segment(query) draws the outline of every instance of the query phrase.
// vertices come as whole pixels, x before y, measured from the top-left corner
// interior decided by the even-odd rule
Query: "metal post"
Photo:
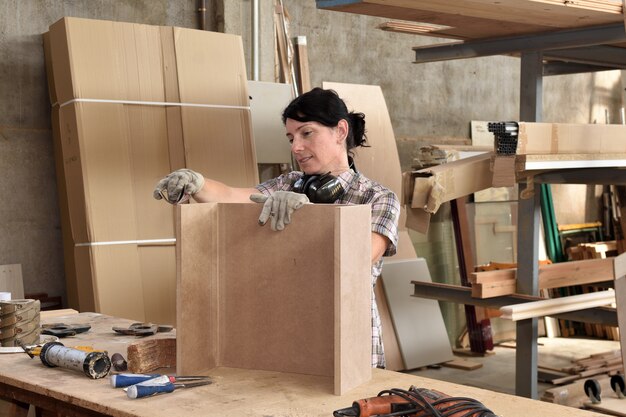
[[[521,196],[526,187],[535,185],[519,183],[518,214],[518,257],[517,292],[521,294],[538,295],[538,244],[539,232],[540,192],[537,188],[530,198],[522,199]],[[537,354],[538,318],[517,321],[516,366],[516,395],[537,399]],[[541,121],[542,107],[542,73],[543,63],[541,52],[522,53],[521,62],[520,110],[520,121],[533,122]]]

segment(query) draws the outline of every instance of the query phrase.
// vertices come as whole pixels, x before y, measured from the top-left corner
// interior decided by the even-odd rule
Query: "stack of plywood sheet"
[[[257,181],[256,163],[250,127],[250,113],[241,40],[236,36],[195,30],[73,18],[65,18],[52,25],[45,37],[46,57],[51,100],[53,104],[53,126],[65,253],[69,305],[81,311],[94,311],[137,320],[173,324],[175,317],[175,283],[174,214],[170,205],[152,199],[153,186],[165,175],[175,169],[187,167],[234,186],[253,186]]]

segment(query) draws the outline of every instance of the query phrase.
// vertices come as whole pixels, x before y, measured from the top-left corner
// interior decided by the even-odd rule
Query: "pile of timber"
[[[567,249],[569,259],[575,260],[596,259],[603,259],[617,254],[617,245],[615,240],[611,241],[588,243],[581,243],[574,247],[571,247]]]
[[[571,366],[556,369],[539,365],[538,370],[541,380],[560,386],[545,391],[541,398],[542,401],[577,407],[582,406],[588,399],[584,391],[584,381],[590,378],[596,379],[600,384],[603,392],[610,392],[609,377],[618,373],[623,372],[621,354],[620,350],[613,351],[595,354],[578,360],[573,360]]]
[[[540,264],[538,272],[538,289],[560,288],[569,286],[591,284],[609,281],[613,281],[614,277],[613,262],[615,258],[592,259],[551,264]],[[489,298],[514,294],[516,290],[517,268],[512,268],[480,271],[471,274],[470,281],[472,288],[472,296],[476,298]]]

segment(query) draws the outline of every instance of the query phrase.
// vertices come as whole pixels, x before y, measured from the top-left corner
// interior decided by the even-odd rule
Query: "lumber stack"
[[[53,137],[64,246],[68,305],[80,311],[94,311],[135,320],[167,324],[175,324],[176,299],[174,212],[170,205],[152,199],[153,186],[167,173],[186,166],[209,177],[240,187],[252,186],[259,182],[252,136],[243,47],[239,36],[196,30],[64,17],[53,25],[43,38],[52,112]]]
[[[540,262],[538,274],[538,283],[539,289],[545,289],[558,288],[576,285],[597,283],[614,280],[614,273],[613,269],[615,258],[606,258],[604,259],[593,259],[552,264],[545,261]],[[516,273],[515,264],[500,264],[502,268],[487,265],[479,267],[480,270],[471,274],[470,279],[472,286],[472,296],[478,298],[489,298],[504,295],[514,294],[516,289]]]
[[[548,377],[542,378],[543,382],[547,382],[559,386],[545,391],[541,398],[542,401],[575,407],[581,407],[588,399],[583,387],[585,380],[589,378],[596,379],[600,384],[603,393],[612,391],[611,389],[608,377],[618,373],[623,372],[620,351],[616,350],[591,355],[580,359],[572,360],[571,365],[559,368],[549,367],[538,365],[538,372]]]
[[[608,241],[604,242],[581,243],[574,247],[567,248],[568,257],[573,260],[596,259],[600,258],[603,259],[617,254],[617,250],[616,241]]]

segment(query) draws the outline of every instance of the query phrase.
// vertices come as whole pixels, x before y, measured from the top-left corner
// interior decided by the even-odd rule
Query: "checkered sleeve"
[[[400,206],[399,201],[394,192],[388,190],[371,202],[372,227],[372,231],[389,238],[389,243],[383,256],[391,256],[396,253],[398,240],[398,223],[400,215]]]
[[[291,191],[295,182],[302,174],[298,172],[290,172],[271,179],[264,182],[255,186],[255,188],[265,195],[269,195],[277,191]]]

